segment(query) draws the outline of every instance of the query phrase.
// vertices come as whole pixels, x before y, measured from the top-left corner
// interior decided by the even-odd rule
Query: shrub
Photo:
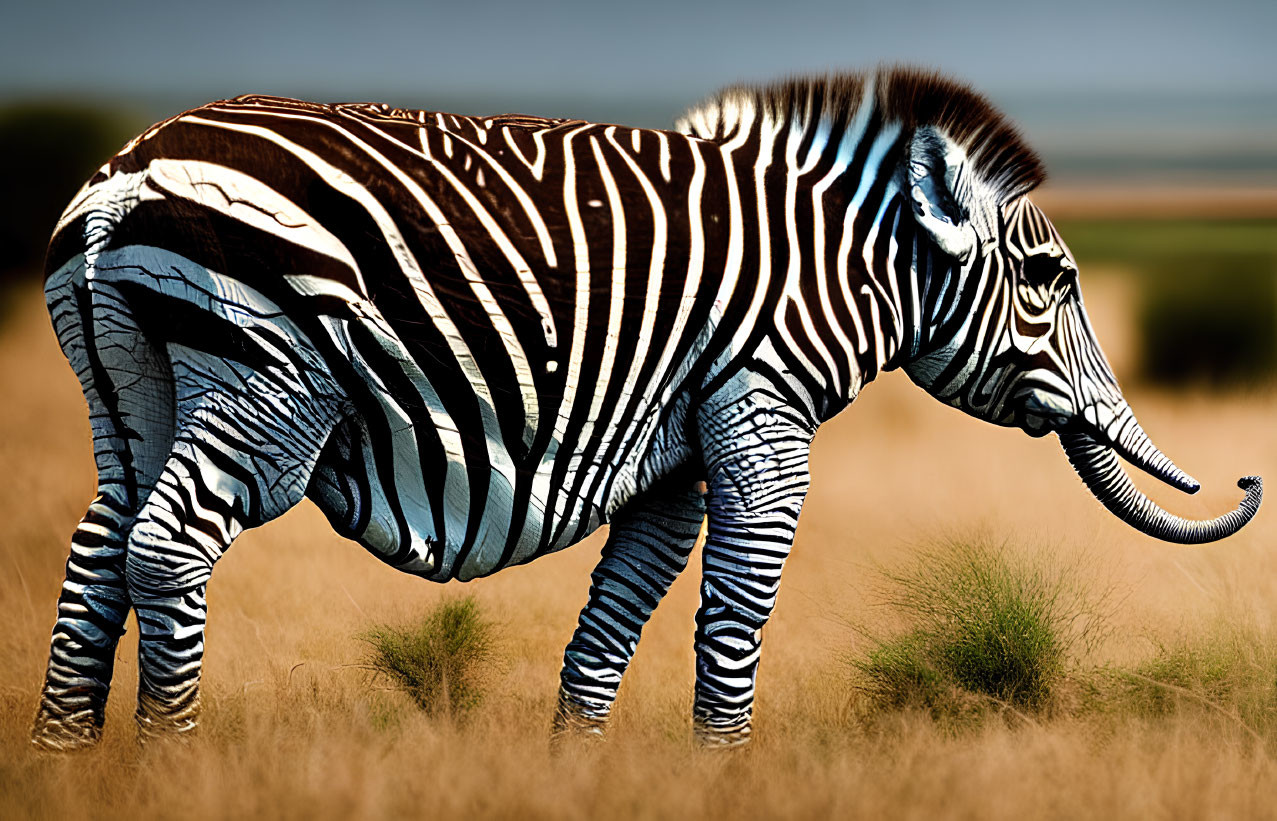
[[[482,697],[484,665],[492,656],[494,625],[483,617],[480,606],[472,595],[463,598],[441,602],[417,623],[401,627],[377,626],[360,637],[371,647],[365,661],[375,676],[386,680],[406,693],[423,711],[432,716],[460,717],[479,703]]]
[[[900,635],[873,638],[869,652],[853,662],[859,686],[876,708],[919,707],[940,719],[979,713],[979,705],[1001,704],[1019,710],[1039,711],[1048,706],[1067,671],[1070,652],[1095,641],[1099,621],[1085,591],[1067,569],[1011,557],[1004,545],[995,546],[979,540],[965,540],[924,551],[913,566],[901,572],[884,573],[887,583],[885,603],[904,617],[909,628]]]
[[[1154,654],[1131,670],[1114,669],[1109,671],[1116,684],[1109,697],[1110,706],[1116,706],[1127,712],[1148,717],[1165,717],[1185,711],[1196,711],[1225,717],[1255,736],[1265,735],[1271,738],[1277,735],[1277,642],[1271,632],[1246,621],[1221,619],[1213,626],[1183,633],[1168,642],[1157,642]]]

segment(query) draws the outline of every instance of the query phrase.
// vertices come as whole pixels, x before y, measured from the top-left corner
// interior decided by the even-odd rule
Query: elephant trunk
[[[1136,488],[1119,463],[1115,448],[1135,464],[1172,485],[1188,492],[1196,491],[1197,483],[1185,475],[1154,447],[1132,417],[1111,445],[1099,442],[1091,433],[1074,426],[1061,430],[1059,437],[1068,459],[1087,487],[1109,511],[1138,530],[1152,537],[1181,544],[1201,544],[1224,538],[1236,532],[1254,516],[1262,501],[1262,480],[1257,475],[1239,479],[1238,486],[1245,491],[1245,497],[1236,509],[1218,518],[1207,520],[1187,520],[1165,511]]]

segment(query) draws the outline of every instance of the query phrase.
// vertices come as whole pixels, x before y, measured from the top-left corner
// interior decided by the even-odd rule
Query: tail
[[[145,171],[111,173],[109,165],[99,170],[78,192],[64,211],[54,229],[46,256],[45,272],[46,292],[50,281],[81,253],[84,257],[83,273],[85,278],[91,280],[95,274],[97,259],[108,246],[116,228],[128,213],[146,197]]]

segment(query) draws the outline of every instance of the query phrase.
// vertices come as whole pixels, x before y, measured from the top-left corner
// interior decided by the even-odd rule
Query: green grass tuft
[[[1221,717],[1243,728],[1252,736],[1277,740],[1277,642],[1271,632],[1245,620],[1221,618],[1211,626],[1184,632],[1167,642],[1157,642],[1154,654],[1131,670],[1115,669],[1108,670],[1114,685],[1107,690],[1107,708],[1148,718],[1162,718],[1188,711]]]
[[[1060,567],[1010,556],[1005,547],[968,539],[924,551],[913,566],[903,571],[888,573],[885,602],[907,621],[907,630],[891,637],[874,637],[868,653],[852,661],[859,685],[872,707],[880,709],[922,708],[940,720],[969,717],[993,705],[1037,713],[1049,707],[1068,671],[1071,653],[1094,643],[1100,626],[1093,606],[1074,574]]]
[[[428,715],[459,718],[478,704],[482,699],[484,666],[492,657],[494,624],[483,617],[479,604],[472,596],[441,602],[418,623],[400,627],[378,626],[359,637],[371,647],[365,661],[376,676],[385,680],[404,692]]]

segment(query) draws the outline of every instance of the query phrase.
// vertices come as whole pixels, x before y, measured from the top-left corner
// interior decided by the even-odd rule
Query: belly
[[[688,459],[688,450],[683,438],[683,414],[671,414],[663,420],[659,407],[652,407],[632,426],[607,430],[604,436],[627,437],[616,448],[617,458],[607,461],[588,459],[582,452],[569,453],[553,445],[535,471],[517,475],[515,483],[508,483],[506,475],[494,469],[489,478],[494,490],[489,493],[476,540],[470,545],[448,541],[442,546],[441,576],[465,580],[488,575],[505,567],[522,563],[576,544],[607,523],[617,511]]]
[[[458,413],[457,390],[449,391],[424,357],[410,357],[389,327],[374,316],[356,324],[332,320],[325,322],[334,345],[350,359],[346,382],[357,414],[349,421],[349,441],[322,456],[312,494],[341,534],[355,539],[396,568],[436,580],[473,579],[575,544],[609,521],[613,513],[689,458],[685,438],[687,400],[680,388],[694,355],[656,375],[625,409],[614,417],[596,395],[581,390],[576,407],[590,410],[584,417],[572,416],[566,404],[525,427],[499,415],[503,394],[483,380],[478,371],[465,373],[473,387],[473,411]]]

